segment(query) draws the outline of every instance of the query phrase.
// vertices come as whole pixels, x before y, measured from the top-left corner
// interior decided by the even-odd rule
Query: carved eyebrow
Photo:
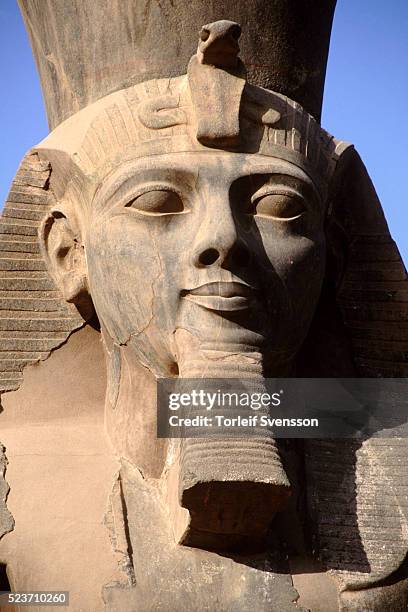
[[[251,164],[245,168],[243,175],[261,175],[273,177],[274,176],[280,176],[284,178],[304,184],[314,186],[314,182],[307,173],[296,166],[292,165],[289,168],[287,164],[283,165],[259,162],[255,163],[251,161]]]
[[[267,158],[268,160],[258,158],[250,158],[248,169],[244,174],[251,174],[278,175],[288,177],[293,180],[297,180],[304,184],[313,188],[313,190],[319,194],[319,189],[317,185],[306,169],[302,169],[293,163],[277,158]],[[271,171],[271,162],[273,162],[273,168]]]
[[[277,181],[274,185],[277,189],[280,186],[291,190],[294,192],[298,192],[300,196],[308,200],[311,198],[317,202],[320,206],[323,205],[322,197],[316,185],[307,175],[304,177],[295,176],[287,174],[281,174],[278,176],[282,177],[283,181]],[[284,179],[288,179],[289,177],[291,184],[285,184]]]
[[[265,194],[270,193],[275,193],[279,194],[283,193],[299,197],[305,199],[307,196],[300,187],[300,189],[295,186],[286,184],[282,181],[275,183],[267,182],[258,188],[251,197],[251,201],[255,200]]]
[[[273,169],[269,168],[267,171],[247,172],[240,177],[234,182],[247,181],[251,187],[255,189],[254,195],[263,190],[267,190],[268,186],[272,190],[286,189],[297,193],[302,197],[307,199],[311,196],[319,202],[321,202],[321,197],[316,187],[309,177],[296,174],[291,174],[287,172],[282,172],[282,170]]]
[[[140,187],[144,184],[165,184],[169,186],[173,185],[179,188],[181,183],[184,189],[191,187],[195,184],[198,173],[198,169],[187,169],[184,164],[177,167],[176,163],[171,167],[164,163],[152,168],[141,167],[137,168],[133,167],[129,167],[121,171],[103,183],[95,195],[94,200],[103,201],[105,204],[114,198],[125,196],[125,194]]]

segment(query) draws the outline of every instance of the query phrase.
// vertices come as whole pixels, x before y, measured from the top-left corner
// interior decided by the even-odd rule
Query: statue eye
[[[306,208],[303,198],[294,194],[274,193],[270,193],[256,198],[253,203],[254,214],[264,217],[269,217],[274,219],[287,221],[299,218],[306,209]]]
[[[127,203],[125,206],[136,210],[143,214],[150,215],[157,215],[176,214],[185,212],[185,208],[182,199],[176,192],[166,189],[153,189],[139,195]]]

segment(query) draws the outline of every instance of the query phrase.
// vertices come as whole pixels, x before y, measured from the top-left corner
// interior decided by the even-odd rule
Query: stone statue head
[[[42,225],[41,243],[50,273],[66,299],[87,313],[94,307],[104,333],[116,346],[131,345],[141,363],[157,376],[193,373],[198,353],[211,364],[211,351],[246,355],[241,361],[225,359],[225,369],[243,373],[247,364],[259,363],[264,372],[279,376],[292,373],[297,354],[306,337],[321,293],[326,263],[326,223],[330,215],[328,195],[336,163],[345,145],[336,142],[296,103],[283,96],[248,84],[238,54],[239,25],[224,21],[203,28],[197,55],[192,58],[186,76],[146,82],[107,96],[68,119],[35,149],[41,158],[51,161],[54,204]]]

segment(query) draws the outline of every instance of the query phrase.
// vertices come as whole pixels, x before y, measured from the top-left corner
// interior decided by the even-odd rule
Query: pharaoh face
[[[175,336],[177,329],[188,329],[203,343],[210,347],[242,351],[257,349],[268,355],[272,371],[279,372],[284,365],[292,361],[306,334],[319,296],[324,270],[325,242],[323,228],[325,206],[312,180],[304,169],[284,159],[255,154],[203,151],[201,152],[162,154],[131,160],[119,166],[103,180],[94,197],[84,238],[89,286],[98,316],[114,342],[133,347],[142,363],[160,373],[171,373],[178,358]]]
[[[320,293],[325,267],[324,223],[327,187],[336,159],[336,144],[300,106],[278,94],[247,85],[241,77],[200,63],[197,55],[190,63],[187,76],[141,84],[106,97],[57,129],[43,145],[57,172],[62,172],[61,200],[72,203],[80,230],[66,235],[72,208],[53,219],[44,242],[50,265],[59,284],[67,284],[66,299],[74,301],[88,289],[101,325],[115,345],[126,345],[135,352],[139,361],[160,376],[177,372],[177,365],[188,360],[183,349],[191,343],[195,351],[219,351],[233,355],[255,352],[269,375],[287,375],[309,327]],[[65,166],[58,149],[69,159],[71,178],[67,190]],[[75,261],[81,261],[81,274],[71,274]],[[72,257],[58,257],[51,254],[73,251]]]

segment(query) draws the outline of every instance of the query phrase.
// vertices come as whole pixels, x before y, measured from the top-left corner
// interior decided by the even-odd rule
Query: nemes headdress
[[[211,149],[260,154],[285,159],[307,170],[329,207],[326,228],[329,253],[326,280],[311,331],[299,358],[299,376],[343,376],[402,377],[408,375],[406,344],[408,331],[406,272],[397,249],[392,240],[377,197],[363,163],[352,146],[337,140],[325,132],[314,118],[297,103],[284,95],[247,83],[245,67],[238,56],[239,25],[226,19],[202,27],[197,53],[191,58],[186,75],[142,82],[109,94],[71,116],[25,156],[14,180],[0,222],[0,339],[0,391],[17,390],[23,379],[23,367],[45,358],[85,322],[73,304],[66,303],[48,272],[38,238],[39,227],[59,201],[66,199],[87,207],[103,178],[117,165],[129,159],[167,153],[205,151]],[[402,490],[403,477],[396,477],[398,457],[406,456],[406,441],[396,438],[392,453],[382,440],[357,444],[351,441],[311,441],[307,445],[310,511],[317,528],[315,545],[326,565],[341,574],[345,587],[358,588],[381,581],[402,563],[408,544],[407,499]],[[387,537],[387,548],[378,553],[376,519],[370,510],[374,507],[392,517],[392,539]],[[350,516],[347,498],[341,495],[342,487],[349,490],[355,478],[355,504],[360,506],[360,525],[341,518]],[[387,495],[382,492],[385,478]]]

